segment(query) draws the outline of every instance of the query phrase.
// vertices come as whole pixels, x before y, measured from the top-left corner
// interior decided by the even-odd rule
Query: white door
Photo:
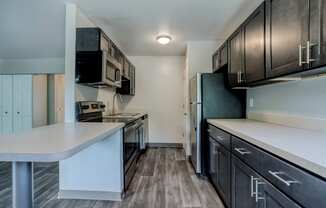
[[[32,128],[32,75],[14,75],[13,80],[13,131],[14,133],[18,133],[24,131],[24,130]]]
[[[2,112],[1,119],[2,119],[1,124],[2,134],[11,134],[13,131],[13,82],[13,76],[11,75],[1,75],[1,88],[0,86],[1,92],[1,103],[2,109],[1,114]]]

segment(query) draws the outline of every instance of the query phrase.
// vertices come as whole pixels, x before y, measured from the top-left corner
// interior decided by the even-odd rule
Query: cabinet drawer
[[[211,125],[209,125],[207,130],[210,137],[214,138],[217,142],[221,144],[228,149],[230,149],[231,137],[231,135]]]
[[[261,151],[257,148],[250,144],[236,137],[232,136],[232,153],[234,154],[249,165],[250,166],[255,169],[258,169],[260,166],[260,155]]]
[[[261,157],[262,163],[260,171],[262,175],[278,188],[305,207],[326,207],[326,181],[314,176],[307,172],[290,164],[289,163],[271,155],[270,153],[263,152]]]

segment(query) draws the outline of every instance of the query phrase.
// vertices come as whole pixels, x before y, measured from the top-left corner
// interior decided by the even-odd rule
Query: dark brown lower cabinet
[[[212,182],[215,187],[219,193],[220,196],[224,202],[227,206],[230,206],[231,195],[230,190],[230,167],[231,159],[230,161],[231,154],[228,150],[219,143],[212,138],[209,138],[209,143],[210,163],[209,174]]]
[[[231,185],[232,193],[232,208],[257,208],[259,207],[255,200],[253,193],[253,179],[255,179],[259,177],[254,171],[242,162],[239,159],[232,155],[232,171],[231,169],[232,175],[231,179],[232,187]]]
[[[235,156],[232,156],[232,208],[300,208],[300,206],[289,198],[276,188],[272,185],[256,172]]]

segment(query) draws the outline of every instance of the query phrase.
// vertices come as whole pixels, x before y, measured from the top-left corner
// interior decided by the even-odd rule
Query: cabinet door
[[[217,71],[219,68],[219,63],[220,65],[219,61],[220,63],[219,58],[219,51],[217,51],[213,54],[212,58],[213,72]]]
[[[32,75],[14,75],[13,80],[13,132],[16,133],[32,128]]]
[[[11,134],[13,131],[13,83],[13,76],[11,75],[1,75],[2,82],[1,83],[1,91],[2,100],[1,98],[2,112],[2,133],[5,134]]]
[[[243,34],[241,29],[239,29],[230,37],[229,42],[229,54],[228,58],[229,58],[228,64],[229,68],[228,67],[229,78],[229,82],[231,87],[235,87],[240,85],[242,80],[241,79],[241,73],[243,73]]]
[[[258,188],[258,193],[261,193],[261,195],[263,202],[263,206],[260,207],[264,208],[298,208],[302,207],[300,206],[290,199],[285,195],[277,189],[272,185],[265,180],[264,179],[263,185],[259,186],[257,186]]]
[[[222,67],[228,64],[228,51],[227,42],[225,42],[221,47],[219,51],[220,55],[220,67]]]
[[[217,187],[217,154],[218,154],[217,149],[217,142],[213,140],[215,139],[209,138],[209,175],[211,180],[215,187]]]
[[[309,0],[266,0],[266,48],[267,74],[268,78],[300,71],[307,68],[307,64],[304,64],[306,55],[305,47],[308,40],[309,26]],[[300,58],[300,52],[302,55]]]
[[[232,208],[257,208],[259,207],[255,200],[254,196],[253,189],[254,178],[258,178],[258,175],[246,165],[237,158],[234,156],[232,156],[232,176],[231,180],[232,186]]]
[[[230,157],[231,153],[218,143],[217,158],[217,184],[220,194],[225,202],[229,207],[230,203],[230,194],[231,196],[230,189],[230,167],[231,159]]]
[[[323,0],[310,0],[310,47],[311,53],[310,57],[311,59],[310,61],[311,67],[315,67],[322,66],[326,64],[326,2]]]
[[[244,65],[246,77],[246,82],[249,83],[265,79],[265,2],[263,4],[259,6],[249,18],[248,18],[243,27],[244,39]]]

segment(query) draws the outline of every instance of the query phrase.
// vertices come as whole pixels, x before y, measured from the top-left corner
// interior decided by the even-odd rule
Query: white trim
[[[75,59],[76,55],[75,51],[76,37],[76,19],[77,9],[76,5],[71,3],[67,3],[66,6],[65,29],[65,109],[65,121],[70,123],[75,122]]]
[[[123,196],[122,198],[123,193],[118,192],[100,191],[88,191],[70,190],[59,190],[58,197],[58,199],[72,199],[91,200],[98,200],[117,201],[122,201]]]
[[[273,123],[286,126],[305,129],[321,131],[326,131],[326,119],[323,118],[307,117],[299,115],[282,114],[278,113],[264,112],[248,112],[247,114],[247,118],[252,120],[265,121],[263,122]]]

